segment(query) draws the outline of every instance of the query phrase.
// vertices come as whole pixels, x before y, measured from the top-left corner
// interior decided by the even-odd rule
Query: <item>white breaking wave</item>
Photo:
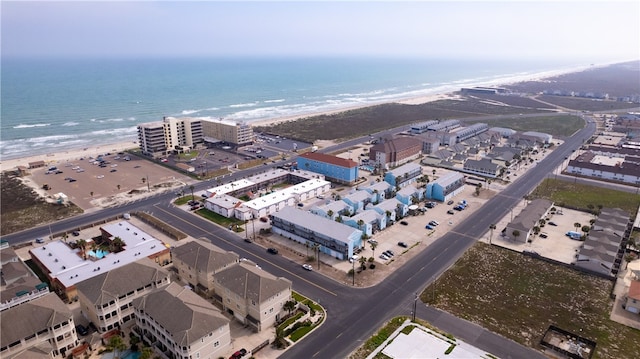
[[[238,108],[249,107],[253,107],[257,105],[259,103],[257,102],[253,102],[251,103],[245,103],[239,104],[229,105],[230,108]]]
[[[285,99],[276,99],[274,100],[268,100],[262,101],[265,103],[280,103],[285,101]]]
[[[200,110],[184,110],[180,112],[182,113],[180,114],[184,115],[188,115],[200,112]]]
[[[97,121],[101,123],[112,122],[120,122],[124,121],[124,118],[108,118],[110,119],[99,120]]]
[[[120,134],[124,135],[129,134],[133,134],[137,133],[137,126],[131,126],[133,127],[119,128],[112,129],[98,130],[89,132],[90,135],[113,135]]]
[[[15,129],[27,128],[42,127],[50,126],[51,124],[49,123],[45,123],[47,124],[20,124],[12,127]]]
[[[67,122],[61,125],[67,127],[73,126],[76,126],[80,124],[81,123],[75,122]]]

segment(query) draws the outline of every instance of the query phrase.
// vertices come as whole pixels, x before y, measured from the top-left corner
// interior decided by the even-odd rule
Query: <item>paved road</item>
[[[374,288],[359,289],[344,286],[314,272],[306,272],[297,264],[293,265],[284,257],[267,255],[263,248],[242,241],[241,237],[200,218],[176,209],[170,202],[174,194],[159,195],[130,204],[68,219],[47,226],[2,237],[12,244],[48,236],[50,232],[69,230],[84,224],[96,222],[115,215],[135,210],[144,210],[194,237],[206,237],[221,248],[234,251],[245,257],[255,261],[263,268],[277,276],[283,276],[292,280],[294,289],[319,302],[328,309],[328,321],[310,336],[284,353],[281,358],[344,358],[366,340],[387,320],[398,315],[410,315],[413,308],[415,294],[420,292],[449,267],[487,230],[490,224],[496,223],[550,172],[594,133],[595,125],[589,122],[586,128],[578,132],[504,191],[487,202],[481,211],[477,211],[465,220]],[[416,315],[421,318],[475,346],[504,358],[544,358],[538,353],[446,313],[420,305]],[[363,137],[326,150],[333,150],[363,142]],[[241,171],[225,178],[226,182],[248,175],[249,171]],[[195,184],[195,191],[211,187],[215,182]]]

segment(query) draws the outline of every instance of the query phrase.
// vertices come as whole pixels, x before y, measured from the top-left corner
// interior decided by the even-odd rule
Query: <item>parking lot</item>
[[[105,163],[103,167],[96,163],[96,158],[90,157],[83,157],[77,160],[70,160],[54,162],[45,167],[32,170],[29,180],[34,182],[37,188],[41,188],[46,184],[49,189],[44,192],[52,197],[58,193],[64,193],[70,201],[86,211],[100,204],[103,199],[124,194],[134,190],[145,192],[150,188],[160,184],[182,186],[192,181],[189,177],[135,156],[116,153],[103,156]],[[48,170],[53,166],[58,169],[53,171]],[[130,160],[125,160],[126,156]]]

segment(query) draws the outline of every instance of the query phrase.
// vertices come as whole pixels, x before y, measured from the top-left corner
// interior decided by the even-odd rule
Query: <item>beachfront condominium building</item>
[[[182,245],[173,248],[172,254],[173,264],[183,282],[189,283],[194,290],[207,296],[212,295],[214,289],[213,282],[213,277],[215,273],[239,261],[239,255],[233,252],[225,251],[218,247],[210,243],[203,241],[191,241]]]
[[[75,327],[72,311],[52,292],[44,296],[0,312],[0,358],[65,358],[79,343]]]
[[[204,138],[206,143],[216,143],[221,142],[228,145],[236,147],[252,144],[254,140],[254,133],[252,127],[246,123],[240,122],[230,121],[222,119],[201,118],[202,127]]]
[[[218,272],[214,276],[215,295],[214,299],[222,306],[223,310],[234,316],[237,320],[258,332],[271,327],[285,314],[284,304],[291,299],[292,281],[282,277],[276,277],[260,268],[254,263],[247,259]]]
[[[174,283],[134,300],[136,326],[134,329],[149,346],[162,353],[161,358],[200,359],[214,359],[224,357],[230,350],[231,340],[229,320],[222,315],[218,309],[189,289]]]
[[[202,123],[199,118],[186,118],[164,117],[162,121],[151,122],[138,125],[138,135],[140,148],[143,153],[150,156],[159,156],[171,153],[177,153],[191,150],[203,143],[203,132]]]
[[[83,315],[97,327],[100,332],[105,332],[120,327],[134,318],[133,301],[151,292],[156,288],[165,286],[170,283],[169,273],[155,264],[149,258],[144,258],[139,261],[112,270],[81,282],[76,285],[79,303]]]

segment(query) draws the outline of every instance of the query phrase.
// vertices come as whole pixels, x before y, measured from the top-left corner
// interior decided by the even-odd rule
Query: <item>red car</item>
[[[241,358],[247,353],[246,349],[243,348],[231,355],[229,359],[237,359]]]

